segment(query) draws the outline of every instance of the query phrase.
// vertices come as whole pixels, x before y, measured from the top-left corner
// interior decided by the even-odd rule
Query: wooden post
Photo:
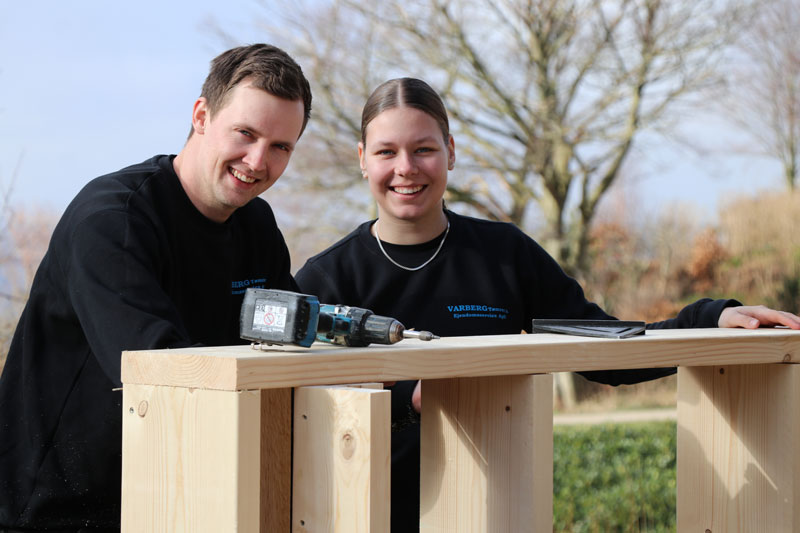
[[[121,529],[125,533],[186,531],[209,532],[258,531],[260,507],[259,484],[261,391],[234,392],[129,384],[123,390],[123,472]]]
[[[295,390],[294,460],[292,532],[369,532],[380,533],[389,531],[390,457],[390,424],[391,408],[389,391],[351,387],[302,387]]]
[[[791,364],[763,364],[680,368],[678,375],[678,413],[677,530],[718,533],[761,531],[800,532],[800,366]]]
[[[421,474],[421,532],[552,532],[553,450],[552,430],[553,388],[552,375],[542,375],[452,379],[423,381],[423,394]]]

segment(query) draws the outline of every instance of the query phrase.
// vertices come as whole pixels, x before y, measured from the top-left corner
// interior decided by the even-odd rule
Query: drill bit
[[[403,330],[403,338],[416,338],[420,340],[427,341],[435,339],[439,339],[440,337],[428,331]]]

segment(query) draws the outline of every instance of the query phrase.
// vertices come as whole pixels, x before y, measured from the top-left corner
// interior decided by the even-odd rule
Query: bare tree
[[[56,220],[56,215],[46,209],[31,209],[23,210],[12,206],[11,200],[14,179],[0,188],[0,369],[2,369],[19,316],[27,300],[34,274],[45,251]]]
[[[664,126],[678,105],[718,81],[715,68],[738,13],[729,2],[714,0],[621,0],[615,3],[598,0],[390,0],[377,4],[334,0],[329,4],[314,3],[277,12],[272,1],[269,29],[273,39],[282,28],[286,47],[299,59],[310,76],[315,97],[314,116],[305,149],[313,145],[315,168],[304,166],[300,171],[329,189],[342,190],[359,178],[353,149],[359,134],[358,113],[371,89],[390,77],[409,75],[424,78],[442,93],[451,114],[459,159],[448,188],[448,202],[466,204],[486,218],[512,222],[530,231],[538,214],[546,222],[537,237],[569,271],[578,275],[588,269],[589,229],[599,203],[619,175],[637,137],[644,130]]]
[[[790,190],[795,189],[800,183],[800,45],[797,35],[800,24],[800,6],[796,0],[773,0],[761,4],[743,33],[732,61],[731,97],[725,114],[732,117],[755,139],[766,154],[780,161],[785,182]]]

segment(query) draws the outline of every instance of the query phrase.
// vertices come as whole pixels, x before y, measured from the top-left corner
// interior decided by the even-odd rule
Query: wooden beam
[[[144,385],[125,385],[123,392],[122,531],[126,533],[184,531],[212,532],[229,531],[258,531],[260,507],[259,487],[261,391],[234,392],[186,389]]]
[[[371,388],[349,387],[302,387],[295,390],[294,441],[294,472],[292,521],[293,531],[306,531],[383,533],[389,531],[390,457],[390,391]]]
[[[678,531],[695,531],[717,533],[731,533],[757,531],[800,531],[800,372],[800,365],[732,365],[696,368],[680,368],[678,376],[678,463],[677,479]]]
[[[423,380],[423,393],[421,473],[421,532],[552,532],[552,463],[553,451],[552,428],[552,375]]]
[[[410,339],[391,346],[375,345],[364,348],[349,348],[316,343],[309,349],[294,347],[273,347],[268,351],[253,350],[248,346],[171,349],[167,358],[163,351],[123,352],[122,383],[157,384],[225,390],[259,389],[358,382],[510,375],[618,368],[637,368],[785,362],[800,362],[800,331],[764,328],[758,330],[724,329],[657,330],[635,338],[615,340],[547,334],[462,337],[444,338],[429,342]]]

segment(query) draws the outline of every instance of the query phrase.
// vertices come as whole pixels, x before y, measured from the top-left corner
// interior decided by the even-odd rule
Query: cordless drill
[[[378,315],[367,309],[343,305],[321,304],[316,296],[280,290],[247,288],[241,308],[240,317],[240,336],[244,339],[268,345],[280,345],[291,344],[308,347],[316,340],[337,344],[356,347],[366,346],[372,343],[383,344],[393,344],[405,338],[417,338],[425,341],[439,338],[428,331],[408,331],[397,319]]]

